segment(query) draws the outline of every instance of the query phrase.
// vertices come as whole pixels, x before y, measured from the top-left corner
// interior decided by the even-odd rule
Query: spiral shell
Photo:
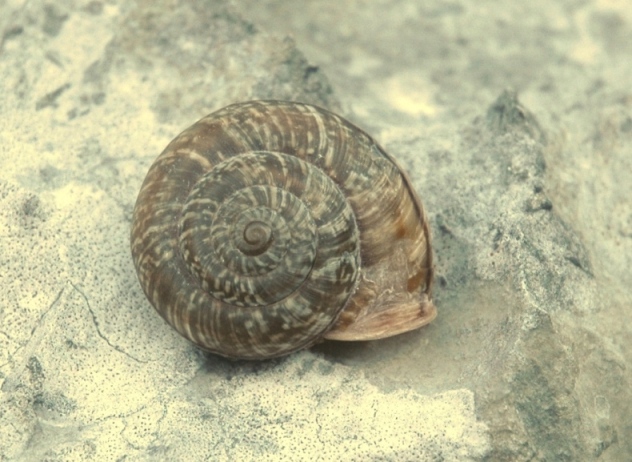
[[[386,337],[424,326],[437,315],[430,296],[432,281],[432,258],[429,232],[423,208],[406,176],[370,136],[339,116],[311,105],[277,101],[254,101],[231,105],[205,117],[176,137],[152,165],[142,185],[134,210],[131,237],[132,256],[142,288],[155,309],[178,332],[203,349],[231,358],[260,359],[283,355],[311,345],[321,339],[366,340]]]

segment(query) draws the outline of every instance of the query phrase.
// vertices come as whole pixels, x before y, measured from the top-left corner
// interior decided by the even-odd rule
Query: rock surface
[[[627,460],[632,458],[632,329],[626,321],[632,302],[632,95],[631,91],[632,13],[629,2],[528,2],[499,7],[496,2],[382,0],[378,2],[210,2],[37,1],[11,0],[0,4],[0,251],[0,460],[512,460]],[[422,330],[379,342],[348,344],[329,342],[286,358],[262,363],[230,362],[198,352],[159,319],[140,290],[129,253],[129,223],[136,195],[148,166],[174,136],[203,115],[232,102],[258,98],[294,99],[317,104],[341,113],[375,136],[408,172],[430,215],[438,270],[435,297],[440,317]]]

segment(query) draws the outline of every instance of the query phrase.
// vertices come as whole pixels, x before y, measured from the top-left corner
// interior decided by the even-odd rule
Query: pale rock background
[[[619,461],[632,459],[632,328],[629,322],[632,298],[632,2],[612,0],[529,2],[379,0],[346,2],[220,1],[80,1],[4,0],[0,10],[0,460],[234,460],[451,461],[484,460]],[[153,310],[139,289],[129,251],[129,225],[135,197],[150,163],[176,134],[204,115],[229,103],[256,98],[293,99],[317,104],[340,113],[368,131],[406,168],[429,213],[436,252],[438,320],[422,330],[379,342],[350,344],[328,342],[283,359],[260,363],[232,362],[198,352],[166,325]]]

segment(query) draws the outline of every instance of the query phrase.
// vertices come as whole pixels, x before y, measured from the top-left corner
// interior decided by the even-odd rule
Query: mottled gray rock
[[[629,79],[632,27],[629,5],[597,2],[531,2],[527,5],[461,1],[416,3],[405,0],[382,2],[374,9],[358,3],[345,7],[345,14],[315,5],[300,9],[291,4],[240,2],[242,14],[267,28],[292,33],[299,47],[328,74],[344,106],[363,126],[370,126],[389,151],[405,163],[432,216],[437,256],[439,319],[423,333],[423,349],[412,347],[402,356],[402,343],[394,340],[337,355],[345,364],[365,366],[371,379],[381,383],[414,383],[418,389],[441,390],[457,382],[475,390],[478,413],[490,426],[492,460],[626,460],[632,457],[630,441],[632,336],[627,318],[632,301],[632,239],[632,156]]]
[[[0,256],[0,460],[596,460],[632,459],[631,327],[627,320],[632,286],[632,126],[629,83],[632,24],[629,9],[615,4],[534,1],[500,7],[495,3],[392,0],[380,2],[169,2],[77,1],[52,3],[15,0],[0,5]],[[259,364],[233,363],[199,353],[162,322],[141,293],[129,254],[129,220],[138,189],[148,166],[174,135],[207,113],[231,102],[255,98],[297,99],[339,111],[370,132],[407,169],[430,214],[436,252],[438,320],[421,330],[383,341],[357,344],[326,343],[284,359]]]

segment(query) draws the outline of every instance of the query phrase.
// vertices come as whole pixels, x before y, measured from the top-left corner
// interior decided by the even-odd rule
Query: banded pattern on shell
[[[178,332],[203,349],[231,358],[261,359],[283,355],[309,346],[321,339],[362,340],[381,338],[414,329],[430,322],[437,313],[431,300],[432,262],[429,231],[423,209],[405,174],[371,137],[339,116],[311,105],[277,101],[254,101],[232,105],[206,116],[174,139],[152,165],[142,185],[134,210],[131,234],[132,256],[142,288],[155,309]]]

